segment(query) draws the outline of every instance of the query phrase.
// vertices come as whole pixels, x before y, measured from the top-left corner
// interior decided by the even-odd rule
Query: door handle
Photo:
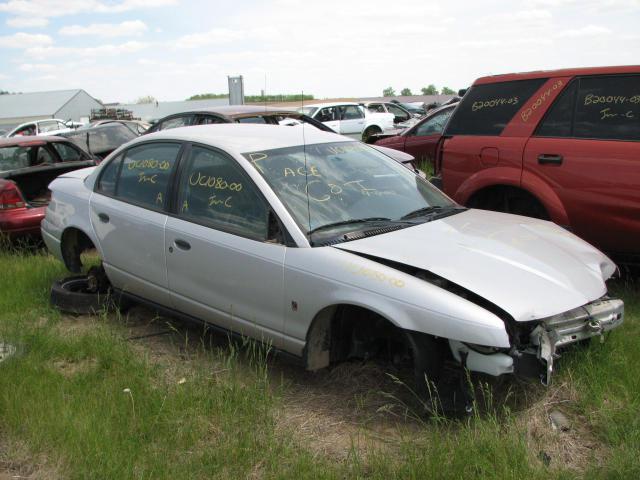
[[[110,220],[110,219],[108,215],[104,213],[99,213],[98,216],[99,220],[104,223],[108,223]]]
[[[542,165],[546,164],[550,164],[561,165],[563,162],[563,157],[562,155],[552,154],[540,154],[538,157],[538,163]]]
[[[190,251],[191,245],[187,242],[185,241],[180,239],[176,239],[174,242],[176,246],[182,250],[188,251],[189,249]]]

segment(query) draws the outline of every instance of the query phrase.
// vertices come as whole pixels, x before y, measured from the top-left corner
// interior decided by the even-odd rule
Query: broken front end
[[[516,324],[512,320],[508,326],[512,340],[512,347],[508,350],[476,345],[450,340],[449,344],[454,358],[470,370],[497,376],[502,374],[513,373],[523,376],[539,377],[544,385],[549,385],[553,371],[554,360],[560,357],[559,353],[563,347],[585,341],[598,335],[604,341],[603,334],[622,324],[624,315],[624,305],[622,300],[605,297],[598,300],[566,312],[540,320]]]

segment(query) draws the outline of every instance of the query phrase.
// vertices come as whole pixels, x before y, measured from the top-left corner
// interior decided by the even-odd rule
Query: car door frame
[[[286,223],[264,191],[264,185],[259,185],[246,164],[228,151],[211,145],[195,141],[185,141],[174,175],[173,186],[167,212],[168,219],[165,225],[165,250],[168,287],[174,308],[182,313],[235,334],[244,335],[266,342],[277,348],[281,348],[284,342],[286,317],[285,313],[284,276],[286,249],[298,246],[289,232]],[[248,241],[263,243],[263,250],[271,250],[271,254],[281,254],[278,277],[281,281],[279,298],[269,306],[272,310],[264,315],[270,321],[262,323],[256,317],[244,319],[243,314],[249,311],[254,313],[260,310],[258,305],[252,305],[246,301],[238,308],[225,309],[229,303],[221,304],[214,304],[176,292],[172,284],[172,272],[175,264],[182,264],[175,258],[181,255],[177,240],[187,242],[189,252],[195,240],[201,248],[206,243],[217,244],[220,249],[227,249],[229,256],[233,256],[233,247],[225,244],[229,234],[241,239],[235,249],[242,250],[242,244]],[[194,146],[218,153],[232,162],[246,179],[250,181],[256,194],[260,197],[267,209],[267,223],[273,217],[281,234],[281,241],[277,243],[262,241],[244,235],[232,229],[226,229],[205,220],[199,221],[194,218],[186,218],[180,214],[178,202],[180,183],[186,172],[186,163]],[[255,248],[245,250],[245,255],[257,256],[255,243],[250,245]],[[169,230],[180,231],[181,239],[174,239]],[[204,232],[212,232],[206,239],[197,235]],[[179,275],[174,275],[174,282],[179,279]],[[208,255],[201,261],[206,264]],[[273,278],[270,284],[273,288]]]

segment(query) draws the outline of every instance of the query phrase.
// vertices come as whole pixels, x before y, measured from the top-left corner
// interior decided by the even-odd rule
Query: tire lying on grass
[[[50,298],[50,303],[58,309],[64,312],[76,314],[95,314],[107,310],[113,309],[114,305],[110,295],[108,291],[98,292],[90,288],[90,284],[89,277],[85,275],[78,275],[65,278],[54,282],[51,289]]]

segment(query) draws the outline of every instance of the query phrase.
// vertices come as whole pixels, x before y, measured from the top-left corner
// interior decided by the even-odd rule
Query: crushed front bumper
[[[616,299],[602,299],[573,310],[542,320],[530,335],[531,344],[536,347],[536,355],[546,368],[546,373],[542,375],[542,380],[545,385],[549,385],[553,369],[554,359],[558,358],[557,350],[565,346],[596,336],[600,336],[618,326],[623,322],[624,312],[624,304],[622,300]]]
[[[525,329],[522,344],[513,346],[509,351],[474,345],[470,345],[449,339],[450,348],[455,359],[471,371],[481,372],[496,376],[511,373],[526,376],[539,376],[543,384],[548,385],[552,377],[554,360],[559,357],[558,350],[565,346],[585,340],[595,336],[600,336],[623,323],[624,305],[622,300],[605,297],[567,312],[530,323]]]

